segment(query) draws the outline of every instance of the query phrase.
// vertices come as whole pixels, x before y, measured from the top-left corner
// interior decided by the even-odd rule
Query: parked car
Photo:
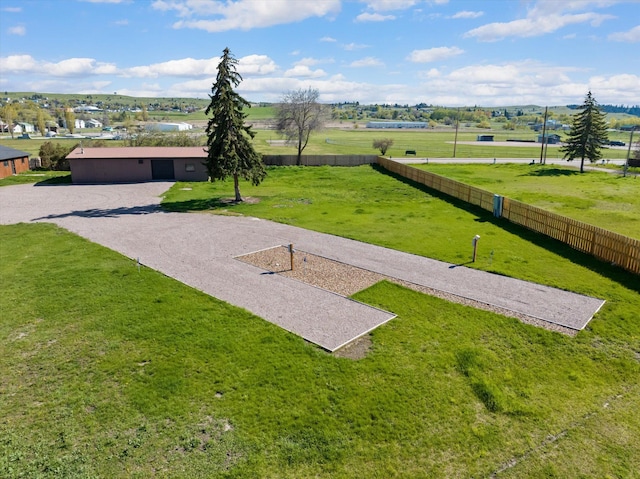
[[[626,145],[625,142],[614,140],[610,141],[609,140],[609,145],[612,146],[624,146]]]

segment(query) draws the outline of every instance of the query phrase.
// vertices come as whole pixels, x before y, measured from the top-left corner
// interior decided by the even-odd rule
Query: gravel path
[[[484,272],[342,238],[248,217],[233,217],[199,214],[166,213],[159,209],[160,195],[169,187],[170,183],[144,183],[128,185],[86,185],[40,186],[22,185],[0,188],[0,224],[40,221],[52,222],[93,241],[104,245],[182,282],[230,303],[244,308],[330,351],[335,351],[393,318],[393,313],[382,311],[344,297],[385,277],[422,291],[474,306],[508,314],[530,323],[549,326],[561,332],[581,330],[603,304],[601,300]],[[279,246],[293,243],[298,251],[294,273],[284,271],[288,252]],[[333,272],[327,277],[320,274],[320,269]],[[247,255],[255,251],[252,262]]]

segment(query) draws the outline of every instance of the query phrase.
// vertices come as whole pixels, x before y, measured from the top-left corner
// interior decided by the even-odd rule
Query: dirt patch
[[[351,342],[333,353],[334,356],[356,360],[365,358],[373,345],[370,335],[365,335]]]

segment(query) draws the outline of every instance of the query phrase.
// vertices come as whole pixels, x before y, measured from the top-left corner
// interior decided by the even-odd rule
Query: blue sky
[[[523,104],[558,105],[582,102],[589,88],[599,103],[640,105],[640,0],[261,0],[0,0],[0,91],[35,91],[49,93],[114,93],[136,96],[207,98],[223,49],[227,46],[239,61],[238,70],[244,79],[237,89],[248,101],[278,101],[288,91],[311,87],[319,90],[322,102],[358,101],[363,104],[380,103],[495,106]]]

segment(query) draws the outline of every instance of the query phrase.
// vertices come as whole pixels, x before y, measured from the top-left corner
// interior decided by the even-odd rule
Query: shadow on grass
[[[477,221],[490,223],[535,245],[565,258],[592,271],[620,284],[640,294],[640,283],[638,276],[621,268],[602,261],[594,257],[576,250],[561,242],[545,235],[527,229],[502,218],[497,218],[490,212],[455,198],[389,171],[378,165],[371,165],[375,170],[424,192],[424,193],[444,201],[454,206],[477,216]]]
[[[72,179],[70,175],[65,175],[63,176],[51,177],[41,181],[36,182],[34,186],[44,186],[65,185],[72,184]]]
[[[557,176],[573,176],[582,174],[577,170],[572,170],[557,168],[539,168],[518,176],[550,177]]]

